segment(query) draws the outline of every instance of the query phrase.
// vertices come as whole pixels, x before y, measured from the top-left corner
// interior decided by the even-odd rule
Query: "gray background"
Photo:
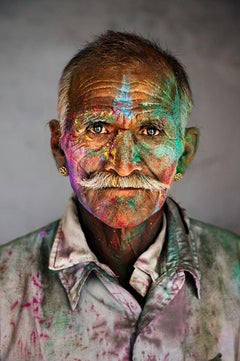
[[[26,1],[10,1],[0,1],[0,98],[1,119],[0,142],[1,165],[0,180],[0,216],[1,242],[5,242],[52,221],[62,215],[70,190],[68,179],[58,175],[49,150],[49,133],[47,123],[50,119],[56,117],[57,83],[64,65],[76,51],[97,34],[107,29],[134,31],[152,39],[158,39],[162,46],[171,50],[185,65],[189,74],[195,101],[195,107],[189,124],[198,126],[202,132],[201,142],[198,154],[181,183],[175,184],[173,193],[190,214],[194,217],[240,233],[239,211],[240,207],[239,187],[240,171],[240,124],[239,120],[240,92],[239,54],[240,36],[239,2],[228,0],[175,0],[141,1],[121,0],[117,1],[109,0],[68,1],[64,0]]]

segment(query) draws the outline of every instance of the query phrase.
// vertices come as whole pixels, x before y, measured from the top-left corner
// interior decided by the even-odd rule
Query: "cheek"
[[[160,146],[156,146],[150,147],[149,145],[141,144],[135,149],[135,153],[142,162],[146,164],[149,170],[159,179],[164,182],[169,180],[175,172],[176,167],[177,163],[182,151],[182,145],[178,145],[169,141],[164,141]]]
[[[174,179],[174,176],[176,172],[177,162],[175,162],[173,163],[169,166],[164,169],[164,172],[161,178],[163,182],[163,183],[167,183],[167,184],[171,185]]]
[[[182,153],[183,149],[183,143],[181,140],[175,139],[177,140],[167,140],[162,143],[161,146],[154,148],[153,152],[154,156],[160,160],[164,158],[168,161],[169,164],[178,161],[178,160]]]
[[[70,180],[74,180],[77,174],[85,173],[84,168],[81,167],[81,163],[82,161],[85,157],[85,152],[84,148],[79,149],[76,151],[74,151],[70,148],[68,148],[68,149],[64,151],[67,162],[68,169]]]
[[[104,150],[95,152],[91,149],[86,148],[82,147],[74,151],[70,147],[65,151],[65,155],[67,160],[68,168],[70,176],[75,177],[83,175],[85,176],[94,172],[102,170],[106,160],[107,154]]]

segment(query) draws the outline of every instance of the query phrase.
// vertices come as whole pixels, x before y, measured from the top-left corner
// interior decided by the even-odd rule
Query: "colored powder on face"
[[[177,158],[178,159],[179,159],[183,152],[184,148],[184,144],[182,139],[177,138],[175,141],[175,148],[176,146],[175,150]]]
[[[166,118],[169,124],[175,131],[175,136],[179,135],[180,137],[184,137],[185,128],[191,109],[191,103],[187,96],[180,97],[180,94],[176,82],[174,75],[166,77],[167,79],[160,78],[159,85],[155,89],[155,90],[152,94],[152,99],[159,99],[159,103],[156,107],[156,102],[153,102],[153,105],[149,102],[142,103],[143,109],[149,109],[153,106],[153,110],[155,117],[161,119]]]
[[[127,81],[125,76],[123,76],[122,85],[120,90],[115,99],[113,103],[114,111],[117,115],[121,113],[125,116],[128,117],[131,115],[131,108],[133,105],[133,103],[129,95],[130,87],[130,83],[128,82]]]
[[[141,158],[140,153],[138,148],[140,148],[135,144],[133,144],[132,149],[132,158],[134,163],[138,163],[141,162]]]
[[[181,138],[177,138],[175,139],[162,139],[159,143],[159,144],[154,146],[154,148],[151,144],[143,143],[139,144],[136,147],[134,160],[139,158],[139,162],[140,162],[142,158],[138,154],[144,155],[146,157],[151,155],[151,154],[155,156],[156,158],[160,159],[164,157],[166,160],[166,158],[171,159],[171,163],[177,161],[180,157],[182,153],[184,148],[184,144],[182,139]]]
[[[135,208],[136,206],[136,202],[137,204],[136,200],[132,199],[131,199],[127,201],[127,203],[131,208]]]
[[[114,116],[109,116],[108,118],[110,122],[113,122],[115,120]]]
[[[98,155],[102,153],[102,152],[101,148],[100,150],[96,150],[96,151],[92,149],[87,149],[86,155],[89,156],[94,156]]]
[[[183,143],[180,138],[175,140],[166,140],[158,147],[154,149],[154,155],[158,158],[168,157],[169,158],[173,161],[177,161],[181,155],[183,150]]]
[[[139,154],[137,153],[135,153],[133,157],[133,161],[134,163],[138,163],[141,162],[141,158]]]

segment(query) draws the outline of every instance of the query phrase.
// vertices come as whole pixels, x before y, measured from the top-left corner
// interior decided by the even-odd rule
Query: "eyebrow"
[[[161,129],[165,128],[168,122],[163,119],[155,118],[151,118],[153,119],[147,118],[149,119],[144,119],[140,120],[141,124],[140,122],[140,127],[151,125],[152,126],[156,126],[157,128],[161,128]]]
[[[99,113],[93,114],[89,114],[85,113],[79,114],[76,118],[77,121],[79,118],[80,124],[84,126],[88,126],[96,123],[100,121],[102,121],[105,123],[109,123],[108,117],[112,116],[105,113],[108,113],[105,111],[99,111]]]

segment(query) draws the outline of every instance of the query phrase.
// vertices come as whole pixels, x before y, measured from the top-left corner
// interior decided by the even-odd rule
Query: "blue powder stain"
[[[115,98],[113,104],[115,112],[118,113],[122,112],[124,116],[130,116],[131,114],[131,110],[130,108],[132,107],[133,103],[129,95],[130,87],[130,83],[128,82],[127,81],[125,76],[123,76],[123,79],[121,88],[118,94]]]

